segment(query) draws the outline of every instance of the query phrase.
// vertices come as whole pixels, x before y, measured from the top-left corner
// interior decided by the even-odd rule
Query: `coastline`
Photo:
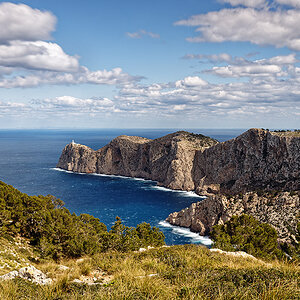
[[[198,201],[203,200],[208,197],[200,195],[193,191],[177,190],[158,185],[158,182],[153,180],[136,177],[133,177],[118,175],[101,174],[97,173],[87,173],[70,171],[55,167],[56,168],[49,168],[52,170],[63,172],[71,174],[86,175],[91,176],[108,177],[113,178],[117,178],[133,180],[149,182],[151,182],[157,184],[153,186],[150,188],[157,190],[168,192],[173,192],[182,194],[186,196],[187,197],[192,197],[197,198],[200,200]]]
[[[54,167],[56,168],[50,168],[50,170],[61,172],[69,174],[81,175],[96,176],[101,177],[118,178],[128,180],[135,180],[143,182],[153,183],[154,185],[150,187],[145,187],[146,190],[155,190],[165,192],[169,192],[176,193],[184,197],[192,198],[196,202],[203,200],[207,197],[201,196],[193,192],[189,191],[175,190],[164,187],[157,185],[156,181],[139,178],[117,175],[112,175],[92,173],[88,173],[76,172],[70,171]],[[173,225],[164,220],[157,221],[157,226],[161,228],[169,229],[172,233],[189,239],[191,244],[200,244],[209,248],[213,245],[211,239],[207,236],[203,236],[196,232],[191,231],[190,228],[179,226]],[[183,209],[186,207],[182,207]]]

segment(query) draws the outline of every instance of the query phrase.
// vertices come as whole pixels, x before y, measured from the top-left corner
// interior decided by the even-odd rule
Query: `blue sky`
[[[55,1],[47,0],[37,1],[0,1],[0,128],[202,128],[246,128],[253,127],[276,128],[299,128],[300,112],[300,67],[299,62],[300,40],[300,0],[215,0],[209,1],[191,0],[113,1],[91,0],[85,1],[73,0]]]

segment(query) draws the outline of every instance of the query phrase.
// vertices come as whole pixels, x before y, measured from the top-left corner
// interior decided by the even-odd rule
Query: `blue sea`
[[[52,194],[65,202],[65,206],[72,212],[77,214],[88,213],[98,218],[110,228],[116,216],[120,216],[126,226],[135,226],[143,221],[160,228],[165,233],[167,245],[191,243],[198,243],[208,246],[212,243],[207,237],[202,237],[183,228],[172,226],[163,221],[172,212],[181,210],[194,202],[201,201],[202,198],[190,192],[173,191],[157,186],[155,182],[139,179],[114,176],[103,176],[87,174],[76,174],[55,169],[63,147],[74,139],[76,143],[84,144],[94,149],[101,148],[114,138],[123,134],[141,136],[152,139],[157,138],[176,131],[171,129],[167,130],[145,129],[104,129],[101,130],[0,130],[0,180],[15,187],[21,191],[30,195],[43,195]],[[244,131],[243,129],[225,130],[207,129],[199,130],[194,129],[189,132],[205,134],[220,141],[228,140],[235,137]]]

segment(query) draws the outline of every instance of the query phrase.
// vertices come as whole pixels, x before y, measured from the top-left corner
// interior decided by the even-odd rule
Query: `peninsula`
[[[289,242],[293,241],[297,223],[296,218],[299,207],[300,171],[300,135],[299,131],[291,132],[273,132],[262,129],[250,129],[237,137],[225,142],[220,143],[213,139],[205,136],[181,131],[153,140],[132,136],[119,136],[102,148],[96,151],[86,146],[73,143],[67,145],[63,150],[57,166],[59,168],[75,172],[119,175],[149,179],[156,181],[161,185],[171,189],[194,191],[198,194],[208,196],[204,201],[193,203],[191,207],[169,215],[167,221],[175,225],[187,227],[203,235],[209,233],[214,225],[222,224],[235,215],[246,213],[252,215],[261,221],[271,224],[278,232],[279,239]]]

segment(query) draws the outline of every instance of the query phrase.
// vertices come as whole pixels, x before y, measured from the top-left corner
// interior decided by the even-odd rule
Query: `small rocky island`
[[[271,224],[278,232],[279,240],[289,242],[295,239],[294,234],[296,230],[297,217],[299,213],[300,167],[300,132],[273,132],[261,129],[250,129],[234,139],[221,143],[211,138],[201,135],[181,131],[153,140],[132,136],[119,136],[102,148],[96,151],[86,146],[74,143],[68,144],[63,151],[56,167],[75,172],[130,176],[154,180],[160,185],[173,189],[190,191],[194,191],[198,194],[208,196],[205,200],[193,204],[189,207],[179,212],[172,213],[166,220],[172,224],[187,227],[203,235],[208,233],[215,224],[222,224],[235,215],[246,213],[255,217],[259,220]]]

